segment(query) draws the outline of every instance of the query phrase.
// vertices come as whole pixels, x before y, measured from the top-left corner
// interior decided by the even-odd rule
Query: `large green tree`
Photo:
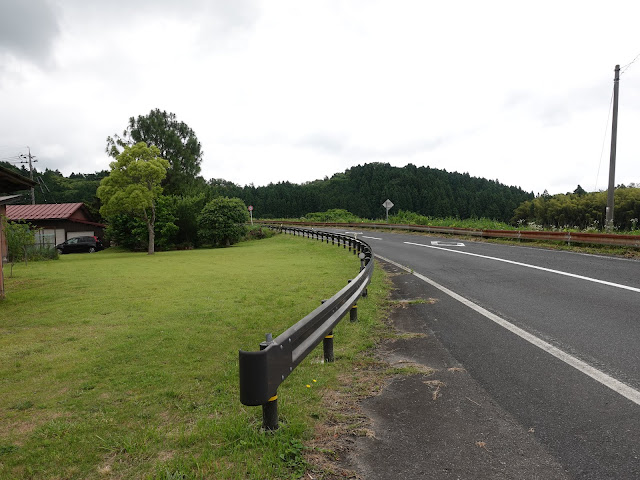
[[[102,202],[101,214],[106,217],[121,214],[128,215],[143,220],[147,226],[148,236],[148,253],[153,254],[155,250],[155,226],[157,201],[162,192],[161,182],[165,178],[169,165],[168,161],[160,157],[160,150],[154,146],[147,146],[143,141],[131,146],[125,145],[122,152],[117,155],[115,162],[110,163],[111,173],[101,181],[97,194]]]
[[[189,194],[197,185],[197,178],[200,173],[200,166],[202,159],[202,153],[201,145],[192,129],[182,121],[178,121],[174,113],[168,113],[159,109],[153,109],[149,114],[136,117],[130,117],[128,125],[121,136],[115,134],[107,138],[106,152],[115,159],[126,145],[130,146],[140,142],[155,146],[159,149],[160,157],[168,160],[170,165],[162,185],[166,194]]]

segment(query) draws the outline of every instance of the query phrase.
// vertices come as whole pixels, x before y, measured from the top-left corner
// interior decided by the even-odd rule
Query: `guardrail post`
[[[273,431],[278,429],[278,414],[277,399],[277,395],[273,396],[266,405],[262,405],[263,421],[263,428],[268,431]]]
[[[361,265],[360,266],[360,271],[364,270],[366,266],[366,257],[365,253],[361,252],[358,256],[359,256]],[[364,298],[368,296],[368,292],[366,287],[365,287],[362,293],[362,298]]]
[[[334,336],[333,333],[333,329],[323,338],[323,354],[325,363],[334,363],[334,355],[333,340]]]
[[[267,403],[262,405],[263,423],[263,429],[269,431],[273,431],[278,429],[278,421],[277,394],[269,399]],[[266,348],[273,342],[272,334],[267,332],[265,342],[260,343],[260,350],[264,350]]]
[[[358,318],[357,317],[357,304],[354,304],[350,310],[350,322],[356,322]]]
[[[350,312],[350,322],[356,322],[357,320],[357,304],[354,304],[351,308],[349,314]],[[351,283],[353,279],[349,279],[347,283]]]
[[[325,363],[330,363],[334,362],[333,336],[333,329],[323,338],[323,357]],[[321,303],[323,304],[328,300],[321,300]]]

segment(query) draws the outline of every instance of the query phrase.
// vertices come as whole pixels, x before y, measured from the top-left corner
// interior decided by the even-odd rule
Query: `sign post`
[[[251,204],[248,208],[248,209],[250,213],[251,225],[253,225],[253,220],[252,215],[253,207]]]
[[[395,205],[390,201],[392,200],[387,199],[382,205],[386,210],[386,220],[388,223],[388,214],[389,210]]]

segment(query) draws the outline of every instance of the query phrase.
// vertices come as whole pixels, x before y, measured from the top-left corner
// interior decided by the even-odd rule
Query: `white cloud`
[[[12,37],[10,42],[0,40],[0,54],[8,58],[0,72],[0,102],[5,113],[0,121],[0,145],[29,145],[40,158],[39,168],[57,168],[66,173],[108,168],[109,159],[104,152],[106,136],[123,131],[129,118],[158,108],[173,112],[196,132],[205,153],[202,168],[205,178],[224,178],[241,184],[315,180],[369,161],[384,161],[400,166],[410,163],[469,173],[540,192],[547,188],[551,193],[573,190],[579,182],[588,191],[595,186],[611,91],[614,65],[631,61],[640,51],[635,34],[638,7],[630,1],[604,5],[588,2],[538,2],[526,5],[516,2],[333,1],[312,3],[291,1],[156,1],[99,3],[68,0],[45,5],[37,21],[45,27],[36,38]],[[635,135],[640,115],[640,60],[622,76],[617,183],[640,182],[637,166],[640,144]],[[597,186],[604,189],[608,164],[607,141]]]

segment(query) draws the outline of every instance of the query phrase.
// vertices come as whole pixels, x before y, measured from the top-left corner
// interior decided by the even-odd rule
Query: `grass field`
[[[270,239],[244,243],[231,248],[157,253],[153,256],[109,250],[95,254],[66,255],[59,260],[15,265],[12,278],[6,278],[7,299],[0,304],[0,479],[89,479],[296,478],[305,471],[304,444],[313,434],[313,424],[326,419],[321,397],[336,384],[336,378],[351,369],[350,361],[375,343],[381,330],[379,321],[387,293],[382,274],[378,269],[366,300],[360,300],[358,323],[341,322],[335,332],[336,364],[321,364],[321,346],[301,364],[279,389],[280,429],[272,435],[260,431],[262,409],[239,404],[237,349],[256,350],[268,331],[275,336],[341,289],[359,270],[359,260],[345,250],[305,239],[280,235]]]

